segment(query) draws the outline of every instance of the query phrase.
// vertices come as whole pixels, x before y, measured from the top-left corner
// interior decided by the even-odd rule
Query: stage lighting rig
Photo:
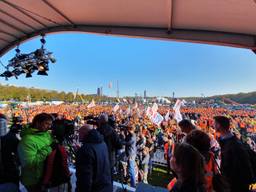
[[[41,48],[38,49],[33,52],[26,54],[21,54],[21,52],[18,45],[17,49],[15,49],[16,53],[15,57],[14,57],[10,60],[9,61],[7,66],[4,66],[6,70],[1,74],[0,75],[0,76],[5,77],[6,81],[9,78],[14,76],[17,79],[22,73],[26,74],[26,78],[32,77],[32,74],[36,71],[38,71],[37,75],[48,75],[46,71],[49,71],[49,63],[55,63],[56,59],[54,58],[52,53],[45,49],[45,45],[46,41],[43,35],[41,39],[40,39],[42,46],[41,44]]]

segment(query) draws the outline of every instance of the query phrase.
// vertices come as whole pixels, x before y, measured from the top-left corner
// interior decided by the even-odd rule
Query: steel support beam
[[[22,34],[27,34],[27,32],[26,32],[20,28],[13,25],[5,21],[0,18],[0,22],[8,26],[9,27],[14,29],[18,31],[24,33]]]
[[[121,36],[137,38],[141,38],[161,40],[169,40],[185,42],[199,43],[217,45],[236,47],[241,48],[245,48],[253,50],[256,50],[255,37],[254,35],[241,34],[233,33],[220,32],[199,30],[177,29],[172,28],[171,34],[168,32],[166,28],[149,28],[112,26],[102,26],[84,25],[80,25],[74,26],[69,25],[65,26],[59,26],[47,28],[40,30],[34,32],[23,36],[18,40],[13,41],[5,47],[0,50],[0,57],[4,54],[9,50],[14,47],[18,44],[40,35],[42,34],[46,34],[62,32],[77,32],[92,33],[108,35]]]
[[[17,21],[30,28],[34,30],[36,30],[36,28],[31,25],[26,23],[22,20],[15,16],[11,14],[10,14],[7,12],[1,9],[0,8],[0,12],[4,14]]]
[[[67,21],[70,23],[68,24],[75,25],[71,20],[72,19],[70,19],[63,13],[58,9],[51,4],[48,0],[42,0],[45,4],[56,12],[60,15]]]
[[[5,0],[0,0],[3,2],[15,9],[21,13],[25,15],[31,19],[38,23],[44,27],[47,28],[47,25],[43,23],[29,14],[25,11],[20,8],[14,4],[9,2]]]

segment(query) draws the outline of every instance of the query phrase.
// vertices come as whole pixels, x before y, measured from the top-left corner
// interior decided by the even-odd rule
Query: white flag
[[[92,102],[86,107],[88,108],[92,108],[96,106],[94,100],[90,101]]]
[[[159,126],[164,119],[162,115],[157,112],[158,113],[156,113],[151,117],[151,121],[155,124]]]
[[[137,109],[138,107],[137,101],[133,107],[133,109]]]
[[[174,118],[177,122],[183,121],[181,120],[183,119],[181,114],[180,111],[175,111]]]
[[[147,107],[146,111],[146,115],[149,117],[151,117],[153,115],[153,111],[152,111],[151,107]]]
[[[158,110],[158,106],[155,102],[152,107],[153,114],[154,112],[155,114]]]
[[[114,112],[117,112],[119,108],[119,104],[116,104],[113,109]]]
[[[168,121],[170,119],[169,115],[170,117],[170,112],[169,109],[165,116],[165,121]]]
[[[180,110],[181,106],[184,106],[186,102],[187,101],[178,99],[175,104],[173,108],[174,112],[175,112],[174,116],[174,120],[175,118],[177,122],[180,122],[182,120],[182,116]]]

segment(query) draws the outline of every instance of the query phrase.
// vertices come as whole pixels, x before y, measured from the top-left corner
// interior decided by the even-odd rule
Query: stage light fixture
[[[4,66],[6,70],[0,76],[5,77],[5,79],[7,79],[13,76],[16,78],[20,75],[24,73],[26,74],[26,78],[32,77],[32,73],[36,71],[38,71],[37,75],[48,75],[46,71],[49,71],[49,62],[53,63],[57,62],[52,53],[52,52],[47,51],[44,47],[46,43],[46,39],[45,41],[44,36],[43,34],[41,40],[40,38],[41,44],[41,48],[38,49],[33,52],[27,54],[21,53],[21,52],[18,45],[16,49],[15,48],[16,54],[11,60],[10,59],[7,66]]]
[[[48,75],[46,71],[38,71],[37,75],[49,76]]]

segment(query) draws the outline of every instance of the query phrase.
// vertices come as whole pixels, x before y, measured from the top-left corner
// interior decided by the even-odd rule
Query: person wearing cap
[[[82,144],[81,148],[78,151],[76,157],[76,175],[77,179],[76,186],[76,192],[112,192],[113,190],[112,182],[111,177],[110,164],[109,160],[107,147],[104,141],[103,137],[98,131],[93,128],[93,125],[86,124],[79,129],[79,139]]]

